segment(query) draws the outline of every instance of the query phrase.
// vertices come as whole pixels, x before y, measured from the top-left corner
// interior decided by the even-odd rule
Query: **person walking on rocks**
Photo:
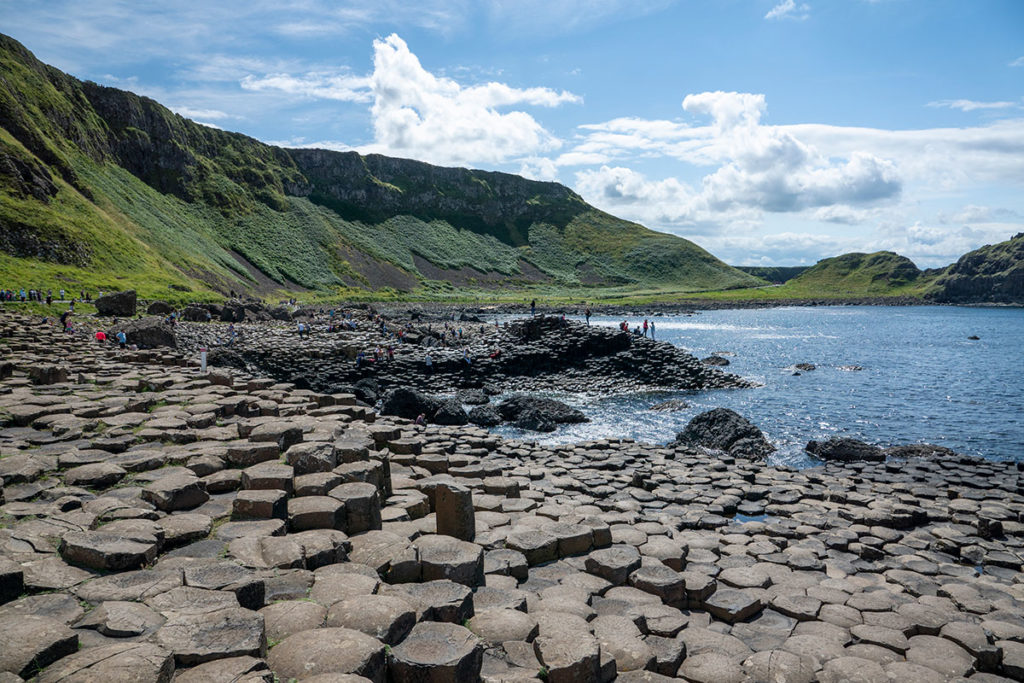
[[[431,354],[428,352],[425,356],[425,363],[427,374],[432,375],[433,373],[433,362]]]
[[[532,299],[530,306],[531,316],[535,316],[536,314],[536,301]]]
[[[655,322],[652,320],[650,324],[650,335],[652,340],[656,339],[655,338]]]
[[[118,342],[120,349],[124,350],[127,346],[127,339],[125,331],[121,328],[116,335],[116,338]]]
[[[60,321],[64,332],[67,332],[70,326],[69,318],[72,314],[72,310],[70,309],[62,313],[60,317]]]
[[[588,306],[585,310],[585,317],[587,326],[590,326],[591,310]]]
[[[648,320],[646,317],[643,322],[643,336],[647,338],[648,329],[649,325]]]

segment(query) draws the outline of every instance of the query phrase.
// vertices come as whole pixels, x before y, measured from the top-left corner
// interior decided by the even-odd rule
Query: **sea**
[[[725,370],[758,382],[757,388],[690,392],[630,392],[627,385],[621,395],[599,396],[553,392],[547,393],[585,412],[589,423],[562,426],[553,433],[526,432],[507,425],[494,429],[503,436],[546,444],[563,444],[603,438],[627,438],[660,445],[671,441],[695,415],[716,407],[730,408],[754,422],[777,448],[768,463],[798,468],[821,464],[803,451],[808,441],[843,435],[884,446],[914,443],[936,443],[964,454],[998,460],[1024,460],[1024,308],[928,306],[827,306],[703,311],[690,315],[654,317],[656,339],[676,345],[701,358],[717,353],[730,361]],[[633,329],[643,318],[594,317],[590,324],[616,327],[625,318]],[[652,405],[678,398],[688,406],[675,412],[651,411]],[[815,370],[795,371],[797,363],[813,363]]]

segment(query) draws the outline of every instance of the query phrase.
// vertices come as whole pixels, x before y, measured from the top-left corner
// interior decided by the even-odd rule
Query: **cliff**
[[[987,245],[966,254],[942,272],[926,295],[931,300],[947,303],[989,303],[1024,304],[1024,233],[1019,233],[1011,239],[994,245]]]
[[[694,291],[750,286],[760,281],[725,264],[692,243],[597,211],[567,187],[508,174],[438,166],[385,156],[274,147],[244,135],[199,125],[174,113],[150,98],[80,80],[42,63],[14,39],[0,35],[0,279],[6,283],[62,279],[73,288],[112,289],[136,285],[144,296],[174,288],[223,292],[310,288],[331,291],[345,288],[414,290],[429,295],[440,286],[499,287],[520,285],[664,287]]]

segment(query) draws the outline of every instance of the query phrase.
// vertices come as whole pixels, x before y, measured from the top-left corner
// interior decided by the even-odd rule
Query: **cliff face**
[[[927,295],[932,300],[947,303],[1001,303],[1024,304],[1024,233],[1019,233],[1008,241],[982,247],[963,256],[940,275]]]
[[[267,278],[282,285],[313,287],[402,285],[433,279],[545,280],[564,284],[675,285],[699,291],[757,284],[758,280],[733,269],[684,239],[655,232],[595,210],[569,189],[556,183],[537,182],[509,174],[443,167],[377,155],[273,147],[246,136],[199,125],[172,112],[151,99],[77,79],[43,64],[13,38],[0,36],[0,255],[78,268],[113,268],[154,278],[220,289],[246,289]],[[7,277],[32,264],[8,263]],[[83,273],[61,270],[58,276],[78,280]]]
[[[312,186],[311,199],[330,207],[346,218],[376,222],[394,215],[411,215],[425,221],[444,220],[456,226],[490,234],[509,245],[522,246],[528,243],[527,228],[534,223],[547,223],[563,228],[574,217],[590,208],[578,195],[558,183],[533,181],[511,174],[434,166],[427,163],[378,155],[362,156],[355,152],[342,153],[312,149],[293,149],[287,151]]]

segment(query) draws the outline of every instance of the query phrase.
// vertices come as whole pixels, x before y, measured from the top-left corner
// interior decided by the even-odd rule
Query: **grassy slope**
[[[593,282],[643,289],[696,290],[750,285],[757,281],[725,265],[695,245],[589,209],[576,196],[572,206],[542,205],[546,198],[526,200],[538,216],[564,217],[557,226],[537,221],[498,235],[453,215],[445,220],[424,220],[403,214],[348,221],[326,207],[287,193],[307,182],[287,152],[244,136],[195,125],[147,98],[77,80],[39,62],[18,43],[0,35],[0,156],[43,170],[57,190],[47,202],[30,195],[0,172],[0,225],[30,247],[30,257],[0,253],[0,283],[60,280],[72,288],[107,289],[134,286],[148,296],[166,296],[170,286],[201,291],[240,289],[253,283],[227,250],[235,250],[284,288],[294,283],[332,295],[351,294],[341,281],[359,281],[360,273],[339,254],[350,247],[418,276],[413,253],[442,268],[474,267],[519,279],[521,258],[533,264],[564,288],[577,289]],[[471,172],[471,183],[427,187],[444,198],[459,192],[486,197],[488,182],[527,183],[512,176]],[[367,157],[364,166],[381,167],[403,162]],[[437,283],[424,283],[419,296],[438,290]],[[369,183],[381,183],[367,170]]]

